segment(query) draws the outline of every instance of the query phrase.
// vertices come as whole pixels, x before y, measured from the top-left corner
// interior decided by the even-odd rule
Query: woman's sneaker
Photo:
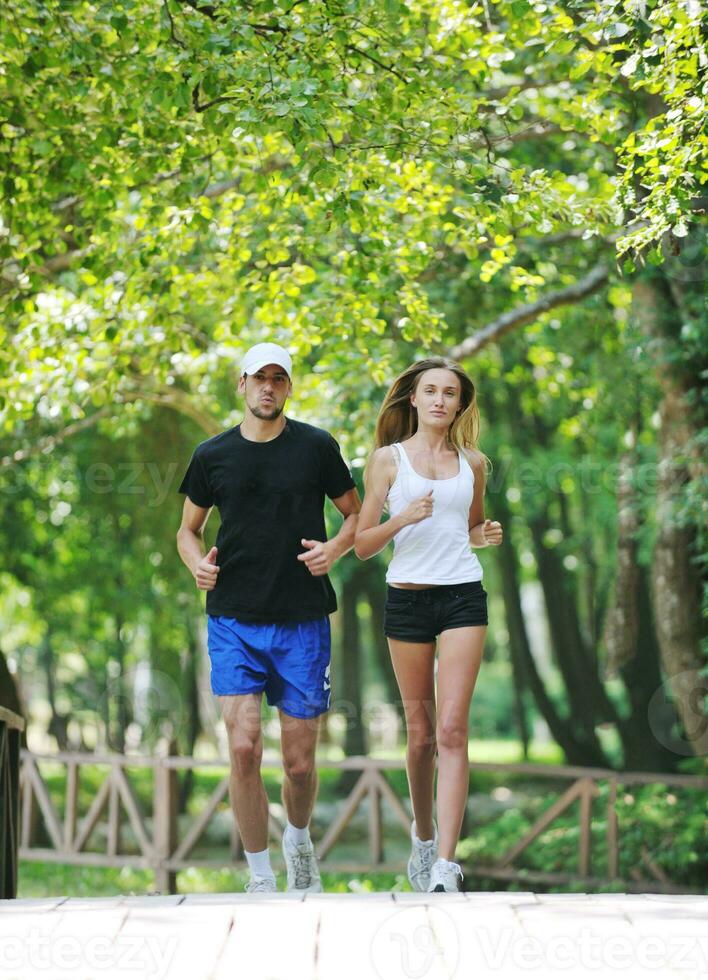
[[[460,892],[463,876],[460,865],[445,859],[439,858],[432,866],[430,874],[430,883],[428,888],[428,892]]]
[[[411,839],[412,845],[411,854],[407,865],[408,879],[414,891],[427,892],[429,887],[431,867],[437,859],[438,853],[438,834],[435,822],[433,822],[434,836],[432,841],[420,841],[416,834],[416,825],[414,820],[411,826]]]
[[[309,841],[301,844],[293,844],[288,837],[286,830],[283,836],[282,845],[287,871],[287,892],[322,892],[322,886],[313,844]]]
[[[267,876],[253,875],[247,884],[245,890],[250,893],[264,893],[277,891],[277,886],[275,877],[271,875]]]

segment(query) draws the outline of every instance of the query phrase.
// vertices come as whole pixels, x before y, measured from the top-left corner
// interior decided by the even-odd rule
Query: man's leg
[[[287,872],[287,890],[297,892],[320,892],[322,888],[317,861],[309,831],[309,824],[317,792],[318,780],[315,758],[321,715],[312,718],[302,719],[291,716],[280,710],[281,742],[284,768],[283,801],[288,819],[283,838],[283,851]]]
[[[284,771],[282,798],[289,821],[295,828],[306,828],[310,821],[318,787],[318,778],[315,759],[321,716],[303,719],[290,716],[280,710],[281,742]]]
[[[218,696],[228,735],[229,754],[231,762],[230,785],[230,799],[252,875],[268,878],[272,873],[267,852],[268,842],[268,801],[260,770],[262,755],[261,708],[262,694],[255,694]]]
[[[283,850],[287,871],[288,891],[322,891],[315,853],[309,834],[309,823],[313,810],[318,784],[315,757],[321,718],[329,708],[329,674],[331,643],[329,618],[325,616],[320,619],[291,624],[284,624],[276,631],[272,656],[272,669],[266,692],[269,703],[278,705],[281,730],[281,744],[284,770],[283,801],[288,820],[283,837]]]

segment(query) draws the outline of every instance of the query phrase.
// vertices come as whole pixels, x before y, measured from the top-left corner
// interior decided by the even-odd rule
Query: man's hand
[[[301,539],[301,542],[308,550],[298,555],[298,560],[304,562],[312,575],[317,576],[327,574],[334,563],[337,557],[330,541],[324,542],[313,540]]]
[[[482,527],[484,540],[486,545],[501,545],[503,534],[502,525],[498,522],[491,521],[490,519],[486,519]]]
[[[199,562],[194,571],[194,576],[198,589],[209,591],[215,587],[218,573],[221,569],[215,564],[217,555],[217,549],[214,545],[210,550]]]

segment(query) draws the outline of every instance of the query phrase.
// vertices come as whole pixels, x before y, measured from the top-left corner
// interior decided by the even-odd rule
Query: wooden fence
[[[214,859],[191,854],[223,800],[228,802],[228,762],[170,755],[138,756],[65,752],[39,755],[22,749],[20,779],[22,810],[19,856],[23,859],[98,866],[129,866],[154,870],[156,891],[175,893],[177,871],[193,867],[218,868],[243,861],[243,850],[234,819],[230,819],[231,837],[229,853]],[[620,884],[626,892],[691,892],[683,886],[673,883],[646,848],[642,860],[645,871],[633,867],[628,881],[619,877],[620,830],[616,806],[618,788],[651,784],[708,789],[708,777],[533,764],[470,763],[472,781],[476,772],[516,775],[571,783],[500,859],[488,865],[474,864],[469,873],[501,881],[580,886],[593,891]],[[411,818],[406,804],[397,794],[384,773],[405,768],[404,760],[352,757],[338,761],[320,760],[319,770],[353,770],[360,775],[316,845],[322,870],[361,873],[379,871],[402,872],[403,864],[386,861],[382,806],[408,835]],[[544,872],[514,864],[527,847],[577,801],[578,805],[577,871],[570,873]],[[202,810],[178,833],[178,771],[217,768],[227,769]],[[367,812],[368,861],[356,863],[332,860],[331,852],[362,806]],[[606,810],[606,857],[602,871],[592,868],[591,835],[592,809],[602,781],[610,782]],[[107,766],[109,770],[84,815],[77,812],[82,767]],[[58,813],[39,767],[43,762],[66,767],[63,813]],[[152,813],[144,814],[128,770],[146,767],[152,771]],[[106,814],[101,851],[85,849],[105,810]],[[120,808],[124,811],[138,851],[122,850],[121,832],[125,825]],[[35,845],[40,816],[46,830],[49,847]],[[263,768],[282,769],[281,757],[264,755]],[[270,812],[270,831],[277,840],[283,829],[276,815]]]
[[[0,898],[15,898],[17,886],[17,863],[19,812],[19,791],[20,737],[25,725],[24,719],[8,709],[0,706]]]

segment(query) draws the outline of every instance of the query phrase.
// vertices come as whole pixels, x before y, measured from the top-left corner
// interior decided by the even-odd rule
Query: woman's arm
[[[470,545],[475,548],[480,548],[500,544],[502,540],[502,525],[498,522],[494,522],[484,517],[485,470],[484,465],[484,459],[480,453],[467,449],[465,453],[474,475],[474,491],[473,498],[469,513],[469,535]]]
[[[367,473],[364,499],[359,517],[355,539],[355,552],[358,558],[365,560],[379,553],[402,528],[430,516],[433,504],[432,491],[411,503],[403,512],[379,524],[390,487],[395,479],[396,472],[390,447],[382,447],[373,453]]]

